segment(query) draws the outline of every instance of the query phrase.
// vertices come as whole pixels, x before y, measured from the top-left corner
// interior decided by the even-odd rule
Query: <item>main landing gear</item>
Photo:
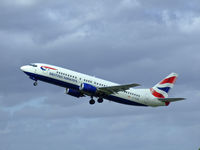
[[[95,100],[93,99],[92,99],[88,102],[92,105],[95,104]]]
[[[34,86],[38,86],[36,85],[38,84],[36,80],[33,84]]]
[[[98,98],[97,102],[98,100],[98,103],[102,103],[103,102],[103,98]]]
[[[95,101],[92,96],[91,99],[89,102],[89,104],[93,105],[94,103],[95,105]],[[97,101],[98,103],[102,103],[103,102],[103,98],[98,98]]]

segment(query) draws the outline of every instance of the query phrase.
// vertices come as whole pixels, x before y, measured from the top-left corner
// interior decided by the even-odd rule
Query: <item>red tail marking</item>
[[[176,76],[172,76],[174,77],[167,78],[160,82],[160,84],[170,83],[173,84],[175,83],[177,77]]]
[[[150,90],[152,94],[153,95],[158,98],[165,98],[162,94],[157,92],[152,88]]]

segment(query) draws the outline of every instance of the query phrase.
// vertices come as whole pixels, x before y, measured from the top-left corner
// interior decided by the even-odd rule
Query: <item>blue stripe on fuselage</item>
[[[59,86],[66,88],[70,88],[74,89],[79,90],[79,86],[69,83],[55,79],[48,77],[32,73],[27,72],[23,72],[25,73],[32,78],[36,78],[34,79],[39,80],[46,82]],[[104,98],[118,103],[130,105],[141,106],[148,106],[140,103],[139,103],[128,100],[118,97],[112,95],[108,95],[104,97]]]

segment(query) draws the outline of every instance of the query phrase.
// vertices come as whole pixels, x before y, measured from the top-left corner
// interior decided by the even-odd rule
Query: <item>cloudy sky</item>
[[[167,0],[163,1],[157,0],[61,0],[57,1],[51,0],[0,0],[0,62],[1,66],[0,81],[0,150],[64,150],[68,149],[77,150],[100,150],[104,149],[127,150],[135,149],[140,150],[178,150],[198,149],[200,145],[200,88],[199,83],[200,65],[200,0]],[[33,87],[33,82],[18,69],[21,66],[32,62],[42,62],[60,66],[123,84],[136,82],[143,86],[139,88],[149,88],[173,71],[177,72],[179,77],[174,88],[171,92],[169,97],[186,97],[187,100],[174,103],[167,107],[161,107],[157,108],[128,106],[106,101],[104,103],[91,106],[88,103],[89,98],[78,99],[64,94],[64,89],[40,81],[38,87]]]

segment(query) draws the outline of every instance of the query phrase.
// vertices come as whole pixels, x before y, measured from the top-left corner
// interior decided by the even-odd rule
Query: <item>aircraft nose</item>
[[[26,71],[26,66],[22,66],[19,68],[23,71]]]

